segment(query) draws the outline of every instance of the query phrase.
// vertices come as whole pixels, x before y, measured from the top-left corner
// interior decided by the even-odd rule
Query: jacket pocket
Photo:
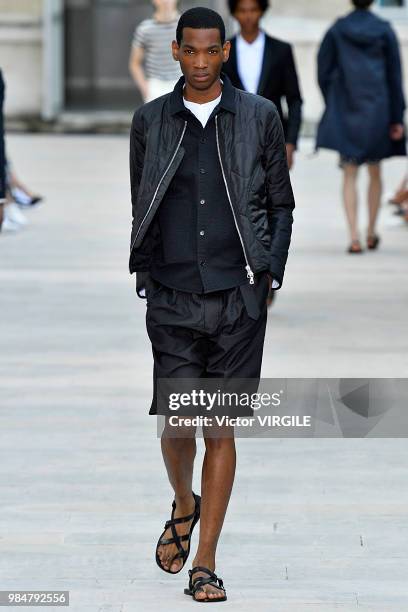
[[[253,228],[254,234],[257,240],[264,248],[269,249],[271,238],[267,213],[267,202],[265,182],[266,178],[266,174],[260,162],[254,172],[247,190],[247,206],[248,216]]]
[[[253,173],[248,186],[247,193],[247,197],[249,197],[251,193],[255,194],[259,193],[261,196],[266,195],[265,183],[266,179],[266,173],[263,167],[261,162],[259,161]]]

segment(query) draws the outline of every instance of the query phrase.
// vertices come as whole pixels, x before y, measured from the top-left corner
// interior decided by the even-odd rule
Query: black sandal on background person
[[[347,251],[348,253],[353,254],[358,254],[363,253],[363,248],[362,250],[361,244],[359,240],[353,240]]]
[[[367,247],[368,249],[373,250],[377,249],[378,246],[380,242],[380,238],[379,236],[374,234],[375,235],[368,236],[367,239]]]
[[[227,600],[226,591],[223,585],[222,579],[209,569],[201,566],[197,566],[189,570],[189,584],[188,588],[184,589],[184,594],[192,596],[194,601],[207,603],[212,602],[219,602]],[[215,597],[211,598],[207,596],[202,599],[198,599],[194,596],[198,592],[206,592],[202,587],[207,584],[211,585],[218,589],[223,591],[224,595],[221,597]],[[200,576],[193,581],[193,575],[198,572],[202,572],[208,574],[208,577]]]
[[[190,552],[191,537],[193,532],[193,530],[200,517],[200,513],[201,497],[193,492],[193,496],[195,500],[195,508],[193,513],[184,517],[174,518],[176,506],[175,500],[173,501],[171,519],[165,523],[165,527],[156,545],[156,563],[165,573],[175,574],[179,573],[184,566]],[[173,557],[169,564],[170,568],[176,559],[182,559],[183,562],[179,570],[174,572],[164,568],[158,555],[158,550],[159,546],[163,546],[175,543],[179,551]],[[190,521],[193,520],[188,534],[180,535],[177,533],[175,525]],[[164,538],[164,533],[171,527],[172,537],[170,538]],[[188,541],[188,546],[185,550],[181,543],[183,541]]]

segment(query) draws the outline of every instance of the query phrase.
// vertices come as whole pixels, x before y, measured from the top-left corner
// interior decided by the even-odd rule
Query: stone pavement
[[[0,589],[70,590],[72,612],[136,612],[188,610],[196,605],[182,593],[187,581],[186,569],[174,578],[158,570],[153,555],[156,540],[168,515],[172,495],[164,473],[154,419],[147,415],[151,393],[151,352],[145,330],[145,302],[135,297],[134,280],[127,271],[130,214],[126,137],[9,136],[8,151],[23,179],[48,197],[44,207],[29,212],[30,227],[16,235],[0,235],[1,330],[0,377]],[[407,536],[407,446],[405,440],[305,439],[239,440],[236,482],[220,542],[216,572],[224,579],[230,600],[211,609],[247,612],[254,608],[263,612],[330,612],[334,610],[407,611]],[[406,330],[408,227],[395,226],[387,207],[383,209],[381,227],[382,243],[380,251],[353,258],[344,253],[347,242],[339,196],[339,173],[335,154],[325,153],[309,158],[313,143],[304,140],[293,176],[297,205],[293,244],[284,285],[269,318],[263,373],[266,377],[398,377],[407,375],[408,341]],[[403,159],[385,163],[386,189],[392,189],[406,167]],[[204,452],[200,439],[194,489],[199,490],[199,466]]]

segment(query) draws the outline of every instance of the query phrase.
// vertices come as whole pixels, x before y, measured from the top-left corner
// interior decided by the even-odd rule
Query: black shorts
[[[146,292],[147,300],[146,323],[147,331],[151,341],[154,361],[153,378],[154,397],[148,414],[157,415],[156,382],[158,378],[244,378],[259,379],[261,368],[267,316],[267,299],[269,288],[269,282],[267,271],[255,275],[255,284],[203,294],[190,293],[169,288],[151,278],[147,281]]]

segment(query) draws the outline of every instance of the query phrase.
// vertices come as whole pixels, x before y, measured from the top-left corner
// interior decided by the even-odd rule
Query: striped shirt
[[[152,18],[142,21],[136,28],[133,39],[133,46],[143,48],[145,53],[144,58],[144,66],[147,79],[154,78],[164,80],[176,80],[182,75],[178,61],[174,61],[171,51],[171,43],[176,37],[176,27],[178,22],[178,18],[170,22],[159,22]]]

